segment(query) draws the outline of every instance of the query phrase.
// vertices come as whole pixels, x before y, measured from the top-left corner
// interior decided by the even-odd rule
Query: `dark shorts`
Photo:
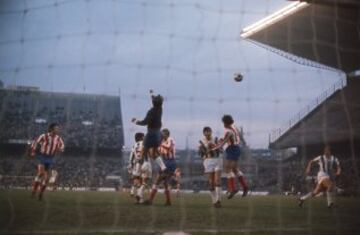
[[[44,169],[47,171],[49,170],[53,163],[53,156],[46,155],[42,154],[39,154],[37,158],[39,162],[39,164],[44,165]]]
[[[241,149],[239,145],[231,145],[227,147],[225,151],[226,155],[226,160],[238,161],[239,158],[241,154]]]
[[[144,142],[144,148],[147,149],[154,148],[158,148],[161,144],[161,132],[159,131],[147,131],[149,132],[145,135]]]
[[[166,167],[166,173],[170,174],[168,175],[172,175],[174,174],[177,167],[177,165],[175,159],[163,159],[164,163]]]

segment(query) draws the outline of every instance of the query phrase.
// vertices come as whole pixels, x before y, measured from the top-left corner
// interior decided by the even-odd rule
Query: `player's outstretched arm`
[[[222,148],[225,144],[231,137],[231,135],[228,131],[228,134],[227,132],[224,138],[219,140],[219,143],[212,147],[211,148],[210,150],[212,151]]]
[[[45,135],[43,134],[41,135],[37,138],[35,140],[32,144],[31,147],[31,152],[30,154],[33,158],[36,154],[36,149],[39,144],[43,141],[44,141],[44,139]]]
[[[137,125],[144,126],[146,126],[148,123],[150,119],[152,114],[151,115],[151,110],[149,110],[145,118],[142,120],[141,121],[136,119],[137,118],[132,118],[131,122],[132,122]]]

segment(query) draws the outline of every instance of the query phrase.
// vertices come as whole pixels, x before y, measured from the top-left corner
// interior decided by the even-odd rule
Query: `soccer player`
[[[147,156],[146,155],[142,162],[141,169],[141,186],[137,189],[136,200],[136,204],[140,204],[144,203],[144,193],[147,188],[148,190],[151,181],[152,175],[152,167],[150,162]]]
[[[146,204],[152,204],[154,199],[157,192],[157,189],[160,183],[163,182],[165,195],[166,197],[166,201],[165,205],[170,207],[171,203],[170,190],[169,186],[169,182],[174,175],[175,175],[175,171],[177,167],[176,165],[175,156],[175,143],[174,139],[170,137],[170,131],[167,129],[163,129],[162,132],[162,140],[161,144],[159,148],[159,151],[166,167],[166,171],[160,171],[153,185],[150,195],[149,200],[146,201]]]
[[[53,159],[56,154],[64,151],[65,146],[63,141],[59,134],[60,129],[58,123],[51,123],[48,128],[48,132],[41,135],[32,143],[31,148],[31,156],[35,158],[37,146],[40,146],[40,152],[37,157],[39,161],[37,168],[37,173],[35,178],[33,182],[32,196],[35,196],[37,192],[40,186],[40,191],[38,197],[39,200],[42,200],[43,194],[45,190],[48,183],[49,177],[49,172],[50,168],[53,163]]]
[[[299,198],[299,206],[301,207],[306,199],[316,196],[322,192],[326,192],[327,200],[327,204],[328,208],[334,207],[334,192],[336,188],[334,178],[340,176],[341,172],[340,164],[338,159],[332,155],[330,146],[326,145],[324,148],[324,154],[317,157],[309,161],[305,171],[305,175],[309,175],[313,164],[318,164],[319,170],[317,176],[317,183],[314,190],[303,196]]]
[[[158,149],[161,143],[161,131],[160,131],[162,124],[162,111],[163,97],[160,95],[155,96],[152,90],[150,90],[150,93],[153,107],[148,111],[146,117],[140,121],[135,118],[131,119],[134,124],[142,126],[147,126],[147,132],[145,136],[144,143],[144,149],[143,154],[151,157],[160,167],[161,171],[165,171],[166,167],[162,159],[159,155]]]
[[[138,187],[140,187],[142,158],[143,144],[144,137],[144,133],[138,132],[139,133],[135,133],[135,142],[132,148],[130,155],[128,168],[130,173],[132,182],[132,186],[130,192],[130,196],[134,196],[136,191]]]
[[[243,189],[243,197],[247,195],[248,191],[248,186],[245,179],[243,172],[239,170],[238,165],[238,160],[241,155],[241,146],[244,142],[240,133],[236,126],[234,125],[234,121],[231,115],[224,115],[222,119],[223,125],[224,123],[225,133],[224,137],[220,140],[218,144],[210,149],[213,151],[218,149],[227,144],[225,151],[226,158],[225,163],[225,171],[227,175],[228,189],[228,199],[231,199],[238,191],[235,185],[235,176],[237,176],[240,183]]]
[[[221,190],[222,192],[221,183],[221,172],[223,167],[222,160],[220,157],[220,149],[215,150],[211,150],[211,148],[217,145],[217,138],[212,138],[212,129],[209,127],[203,127],[203,138],[198,142],[200,143],[199,150],[200,155],[204,161],[203,163],[204,167],[204,172],[208,179],[209,187],[210,192],[213,205],[216,209],[221,207]]]

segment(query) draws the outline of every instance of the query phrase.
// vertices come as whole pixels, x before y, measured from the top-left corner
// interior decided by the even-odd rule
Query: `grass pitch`
[[[158,194],[154,206],[148,206],[134,205],[134,201],[128,194],[111,192],[46,192],[44,200],[40,202],[30,197],[30,192],[23,190],[0,190],[0,234],[163,234],[170,231],[182,231],[189,234],[252,234],[256,235],[265,234],[302,234],[323,235],[336,234],[340,235],[349,234],[360,234],[360,198],[338,198],[337,202],[339,206],[334,209],[327,209],[325,198],[317,198],[306,202],[303,208],[298,208],[295,197],[275,196],[250,196],[245,198],[235,197],[231,200],[223,199],[223,208],[215,209],[210,206],[210,196],[197,194],[183,195],[179,198],[173,197],[173,204],[170,208],[163,206],[164,198],[162,194]]]

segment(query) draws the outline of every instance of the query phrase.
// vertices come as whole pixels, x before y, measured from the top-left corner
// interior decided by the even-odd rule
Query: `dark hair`
[[[231,115],[224,115],[222,118],[222,122],[226,125],[228,126],[233,124],[234,122],[234,121]]]
[[[212,132],[212,130],[209,126],[205,126],[203,129],[203,133],[206,132]]]
[[[163,102],[163,97],[160,95],[156,95],[158,96],[152,96],[152,103],[154,107],[158,108],[162,106]]]
[[[161,131],[167,134],[169,137],[170,135],[170,131],[166,128],[165,128]]]
[[[59,126],[59,124],[57,123],[51,123],[48,127],[48,132],[50,132],[54,130],[54,128]]]
[[[136,132],[138,133],[135,133],[135,140],[136,142],[141,141],[144,137],[144,133],[140,132]]]

